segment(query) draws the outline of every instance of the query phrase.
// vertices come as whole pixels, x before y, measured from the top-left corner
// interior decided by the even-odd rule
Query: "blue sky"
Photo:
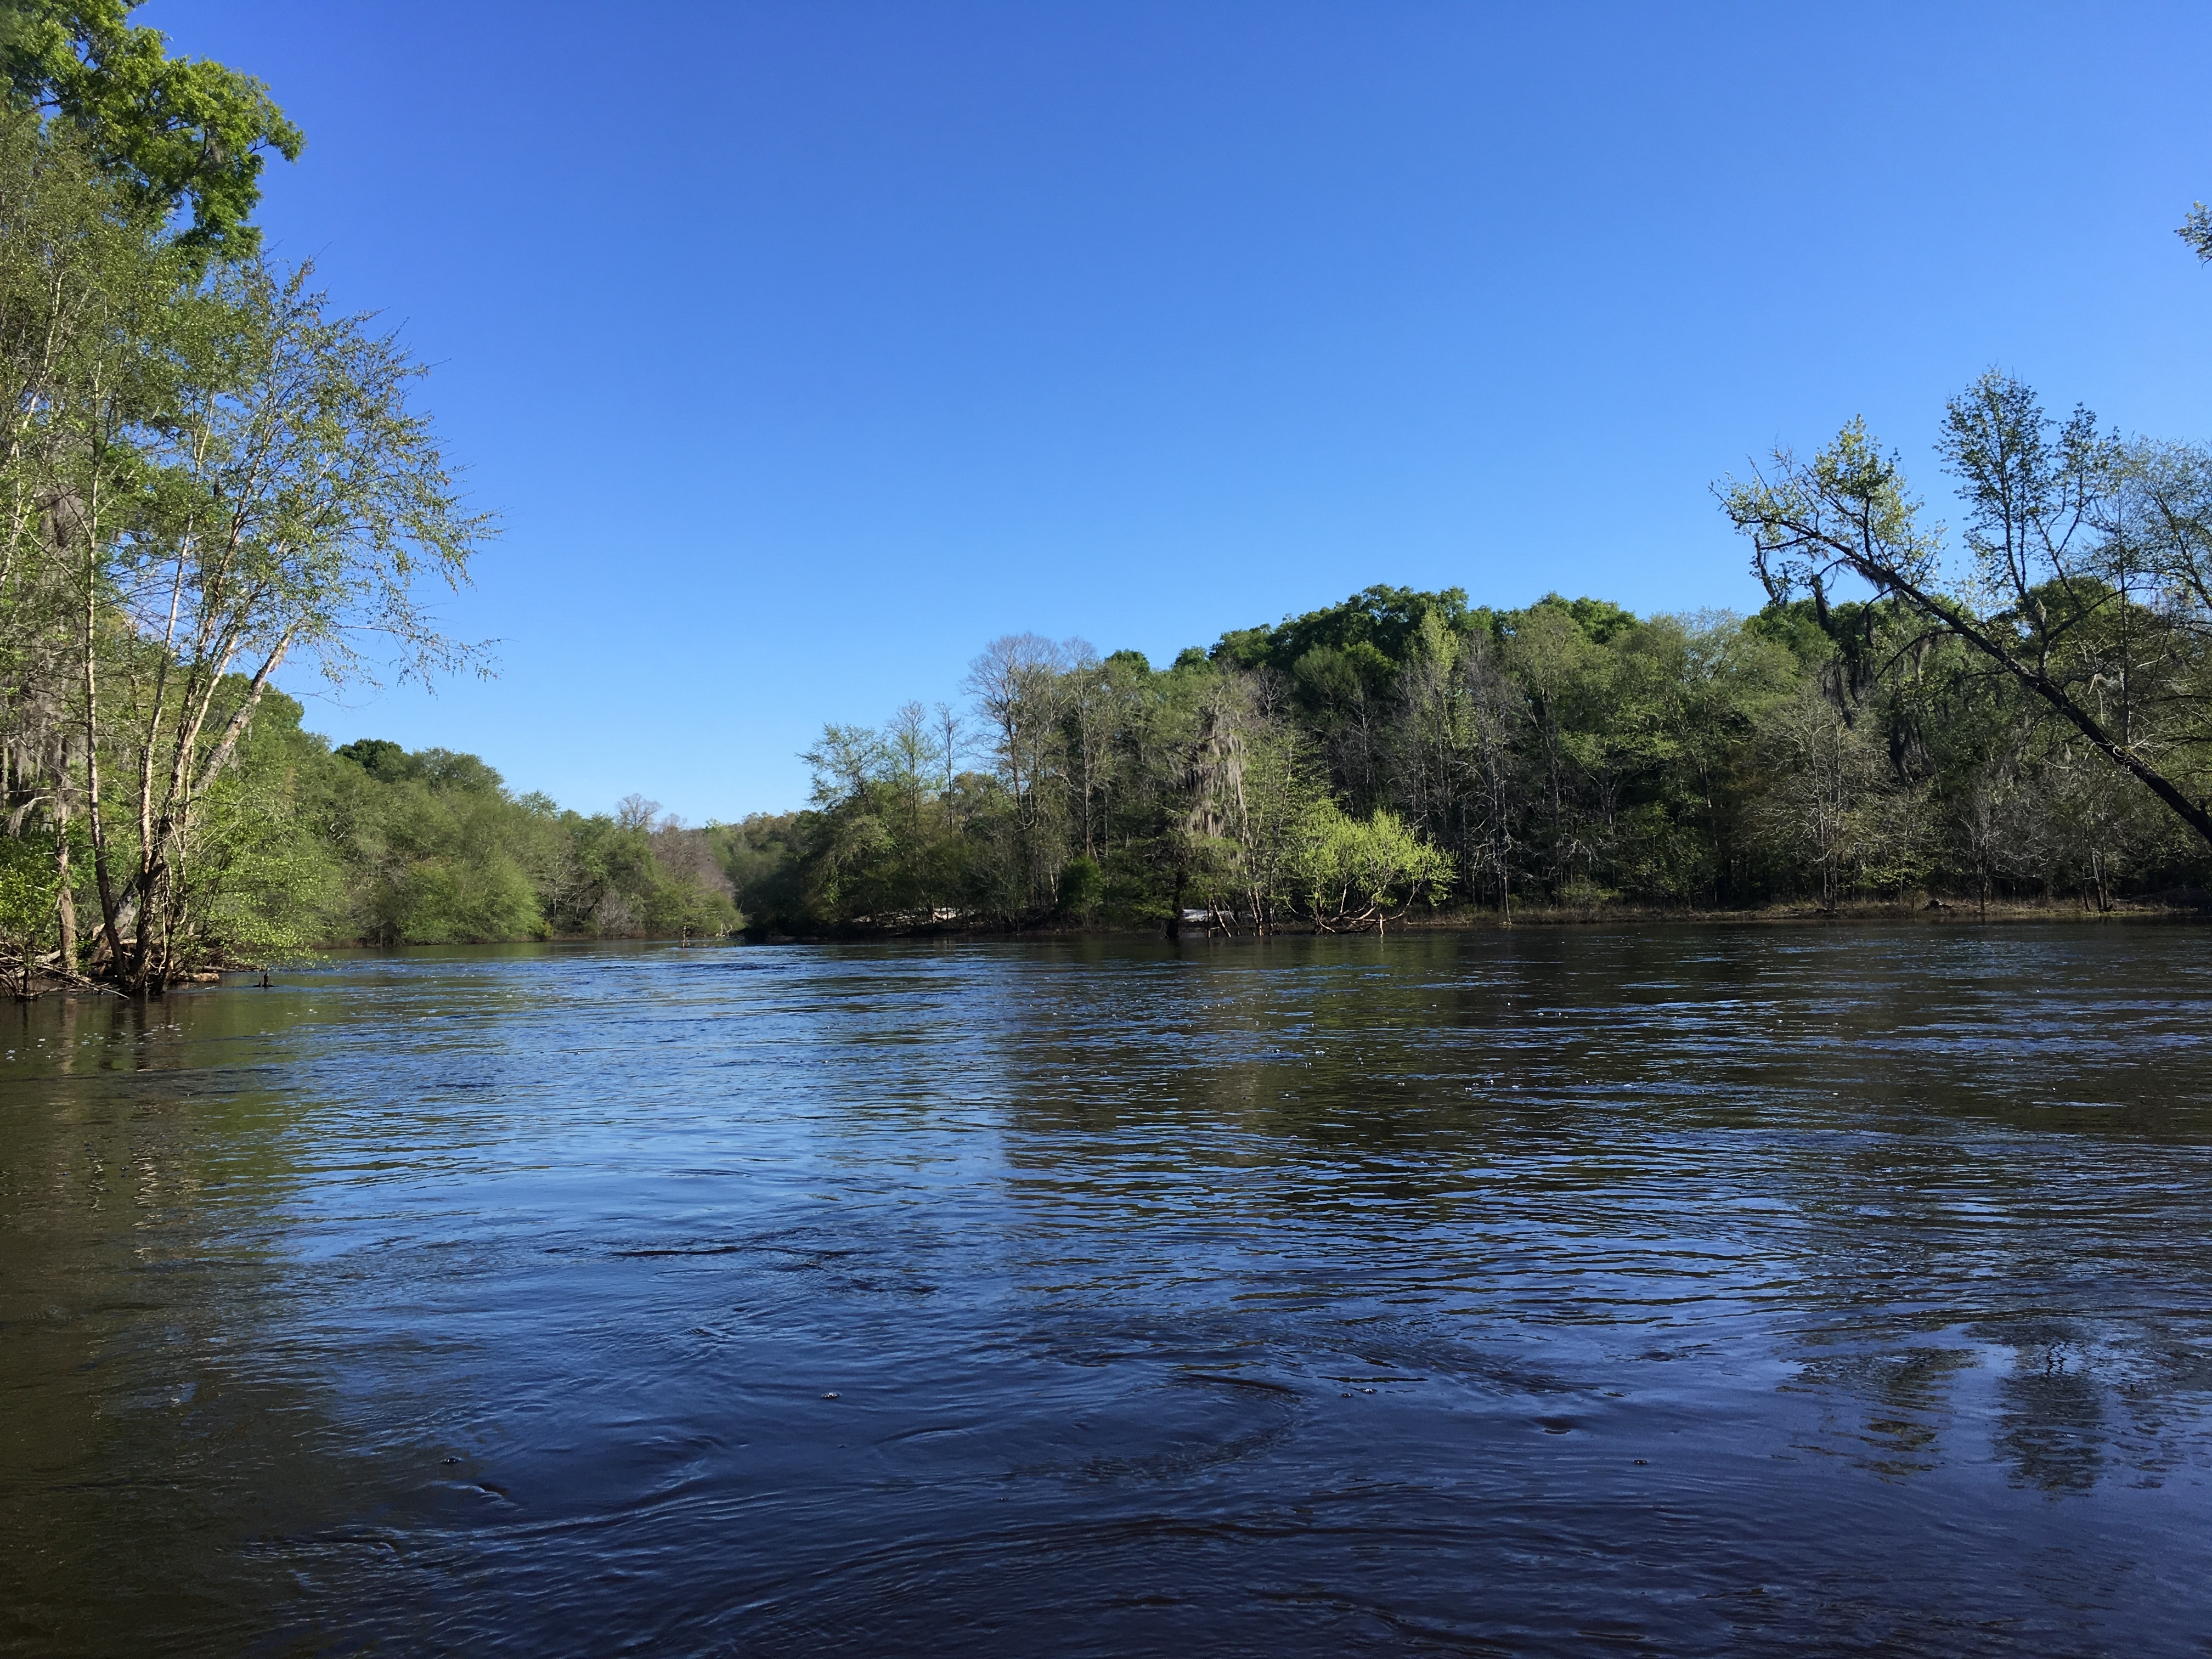
[[[311,703],[316,730],[478,751],[520,787],[591,811],[638,789],[696,822],[800,803],[803,748],[824,720],[878,721],[906,698],[947,698],[987,638],[1029,629],[1153,657],[1388,580],[1518,605],[1555,588],[1652,611],[1754,605],[1759,596],[1707,487],[1779,441],[1810,449],[1859,412],[1943,495],[1925,456],[1943,398],[1991,364],[2130,431],[2212,436],[2212,280],[2172,233],[2192,199],[2212,197],[2212,8],[2184,6],[783,3],[644,6],[153,0],[138,18],[265,80],[309,138],[298,166],[273,162],[262,219],[281,252],[313,258],[337,298],[382,311],[436,368],[425,398],[505,533],[445,616],[456,634],[498,640],[498,678]]]

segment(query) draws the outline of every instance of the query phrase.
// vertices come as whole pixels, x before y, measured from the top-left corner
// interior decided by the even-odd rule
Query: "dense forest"
[[[1334,607],[1227,635],[1157,671],[1140,655],[1018,635],[994,641],[968,676],[973,725],[951,705],[908,703],[880,729],[829,726],[814,750],[811,808],[714,832],[753,925],[774,929],[1097,920],[1235,932],[1385,927],[1392,916],[1629,906],[1676,912],[1769,906],[2073,904],[2102,915],[2129,901],[2198,908],[2212,872],[2212,450],[2103,432],[2085,409],[2053,418],[2027,386],[1992,370],[1946,405],[1935,447],[1958,498],[1957,532],[1929,522],[1889,453],[1855,421],[1808,461],[1780,451],[1767,466],[1714,487],[1767,595],[1757,614],[1636,617],[1605,601],[1553,596],[1518,611],[1470,606],[1466,593],[1373,587]],[[2199,204],[2179,234],[2212,263],[2212,215]]]
[[[246,933],[222,940],[229,957],[328,943],[495,941],[544,938],[717,935],[733,932],[738,919],[715,847],[707,833],[660,815],[655,803],[632,795],[609,815],[562,811],[544,795],[510,793],[498,774],[476,757],[435,749],[409,753],[392,743],[367,739],[332,749],[300,727],[301,706],[279,692],[266,693],[240,769],[238,793],[216,804],[208,842],[228,854],[228,863],[204,878],[224,917],[244,921]]]
[[[461,583],[492,525],[469,507],[412,389],[423,371],[372,319],[332,313],[305,269],[269,257],[251,221],[265,157],[296,155],[301,139],[259,82],[218,64],[177,59],[116,0],[0,0],[0,362],[11,389],[0,477],[0,963],[22,994],[58,981],[141,990],[327,944],[728,933],[975,927],[1379,928],[1410,916],[1900,904],[2194,902],[2212,877],[2212,453],[2101,432],[2086,411],[2051,418],[2026,386],[1991,373],[1944,410],[1937,447],[1961,507],[1956,537],[1927,522],[1890,456],[1855,422],[1808,462],[1789,454],[1716,490],[1767,594],[1756,615],[1638,616],[1590,598],[1494,610],[1465,594],[1374,586],[1335,606],[1228,634],[1167,664],[1025,635],[997,639],[975,660],[958,702],[907,703],[879,727],[824,727],[805,810],[687,829],[638,797],[599,817],[514,793],[477,757],[369,741],[330,749],[273,682],[282,669],[334,687],[480,666],[473,647],[440,634],[422,591]],[[2182,234],[2212,258],[2212,221],[2200,207]]]
[[[1848,903],[2063,902],[2106,912],[2128,897],[2194,904],[2212,866],[2206,841],[2034,695],[1899,602],[1779,599],[1757,614],[1638,617],[1600,599],[1548,598],[1523,610],[1470,608],[1464,594],[1374,587],[1329,609],[1228,635],[1157,671],[1139,656],[1023,636],[995,641],[969,679],[977,720],[911,703],[879,730],[829,726],[816,750],[812,808],[712,831],[754,926],[798,933],[836,924],[1091,920],[1261,933],[1279,927],[1374,927],[1397,915],[1633,906],[1686,912],[1783,904],[1831,912]],[[2203,798],[2202,635],[2167,638],[2172,695],[2136,714],[2133,737]],[[2116,635],[2151,619],[2118,617]]]

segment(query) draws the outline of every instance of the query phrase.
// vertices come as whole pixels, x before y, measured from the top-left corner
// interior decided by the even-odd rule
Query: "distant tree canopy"
[[[410,752],[390,740],[363,739],[331,750],[300,727],[299,704],[270,693],[235,786],[260,805],[252,833],[281,841],[287,861],[284,882],[248,885],[252,901],[234,907],[231,932],[210,941],[213,959],[251,959],[276,934],[285,943],[446,943],[572,936],[606,938],[726,933],[738,921],[710,831],[685,827],[636,797],[616,812],[587,815],[562,811],[543,795],[513,795],[498,773],[477,757],[435,748]]]
[[[909,703],[884,728],[831,727],[809,757],[817,775],[811,808],[717,831],[743,908],[765,928],[1053,919],[1248,930],[1377,926],[1411,909],[1536,905],[1729,908],[1788,900],[1830,909],[1850,897],[2074,898],[2101,910],[2124,895],[2200,890],[2209,875],[2205,845],[2036,690],[1893,592],[1853,598],[1780,583],[1759,614],[1639,617],[1606,600],[1550,596],[1517,611],[1470,606],[1463,592],[1371,587],[1334,606],[1229,634],[1155,672],[1139,654],[1019,636],[994,642],[969,677],[976,720]],[[2131,742],[2201,791],[2212,782],[2191,701],[2212,659],[2172,599],[2141,590],[2097,601],[2101,656],[2068,671],[2082,678],[2154,662],[2157,684],[2136,696]]]
[[[817,769],[812,806],[725,832],[740,902],[764,924],[793,927],[961,917],[1145,921],[1243,929],[1363,925],[1414,906],[1737,906],[1790,898],[1830,908],[1855,896],[2075,896],[2101,911],[2128,893],[2201,896],[2212,868],[2212,451],[2099,433],[2084,410],[2054,421],[2025,386],[1991,373],[1947,407],[1938,443],[1966,513],[1961,545],[1949,549],[1922,521],[1893,459],[1856,422],[1808,463],[1783,452],[1767,470],[1719,487],[1769,599],[1758,615],[1637,616],[1603,599],[1551,595],[1517,611],[1471,605],[1466,591],[1370,586],[1339,605],[1230,632],[1157,672],[1140,653],[1014,635],[992,642],[969,675],[975,721],[910,702],[883,729],[833,726],[806,757]],[[2198,204],[2179,234],[2212,263],[2212,210]]]
[[[400,782],[418,775],[417,763],[399,744],[380,739],[362,739],[340,746],[332,751],[337,757],[353,762],[374,777],[386,782]]]

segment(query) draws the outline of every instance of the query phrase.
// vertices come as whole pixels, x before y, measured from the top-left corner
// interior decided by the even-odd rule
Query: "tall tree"
[[[112,971],[126,984],[157,982],[171,970],[184,928],[179,868],[190,850],[196,804],[230,763],[276,672],[289,659],[307,659],[327,684],[371,677],[381,659],[408,678],[453,669],[473,653],[441,632],[416,591],[421,577],[457,586],[489,524],[465,507],[428,417],[408,400],[422,368],[363,318],[333,315],[302,270],[284,273],[252,260],[234,264],[187,298],[173,349],[174,382],[159,420],[125,434],[140,488],[124,515],[105,526],[88,510],[70,536],[88,574],[80,648],[88,757],[88,815]],[[126,835],[110,817],[111,793],[96,764],[104,741],[131,764],[120,793],[132,815]],[[126,630],[111,649],[111,618]]]

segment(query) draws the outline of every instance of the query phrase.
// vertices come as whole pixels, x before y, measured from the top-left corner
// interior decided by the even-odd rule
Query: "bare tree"
[[[949,703],[937,702],[933,712],[933,732],[935,748],[942,764],[941,789],[951,790],[959,769],[959,763],[967,753],[970,739],[964,720]]]

